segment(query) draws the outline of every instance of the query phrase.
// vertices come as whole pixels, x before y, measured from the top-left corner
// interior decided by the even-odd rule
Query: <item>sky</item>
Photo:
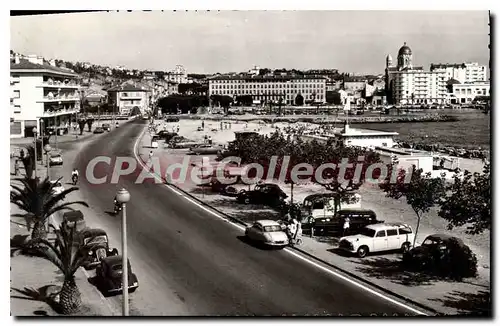
[[[338,69],[342,72],[376,74],[384,73],[386,55],[390,53],[395,63],[398,50],[405,41],[412,50],[414,65],[428,69],[431,63],[449,63],[476,62],[487,65],[489,60],[488,11],[221,11],[155,12],[103,12],[11,17],[11,49],[20,53],[41,55],[48,59],[53,58],[112,66],[123,65],[129,69],[170,70],[178,64],[184,65],[189,73],[237,72],[250,70],[255,64],[261,68],[314,69]]]

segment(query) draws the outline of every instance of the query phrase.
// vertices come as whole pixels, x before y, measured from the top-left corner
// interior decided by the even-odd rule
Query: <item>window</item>
[[[123,93],[123,96],[126,97],[128,96],[128,93]]]
[[[405,234],[411,234],[412,232],[412,230],[410,228],[406,227],[402,228],[401,229],[400,227],[399,232],[400,235]]]
[[[398,234],[398,233],[397,229],[390,229],[386,230],[387,232],[387,236],[397,236]]]
[[[14,90],[13,93],[13,98],[20,98],[20,91],[18,90]]]
[[[385,237],[386,235],[386,234],[385,230],[380,230],[382,231],[378,231],[376,235],[376,237]]]
[[[21,113],[21,107],[19,105],[15,105],[14,108],[14,113]]]

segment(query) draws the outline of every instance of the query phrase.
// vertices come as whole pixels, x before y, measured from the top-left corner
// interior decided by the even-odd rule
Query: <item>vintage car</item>
[[[271,220],[260,220],[255,222],[252,226],[247,227],[245,231],[245,237],[250,240],[267,246],[278,247],[285,247],[290,242],[287,235],[280,224],[278,222]]]
[[[153,136],[151,140],[151,146],[149,147],[154,148],[158,148],[159,144],[158,146],[159,137],[157,136]]]
[[[118,250],[115,248],[111,249],[109,245],[107,233],[101,229],[86,229],[81,232],[81,239],[85,248],[89,249],[88,255],[89,259],[83,264],[84,268],[88,270],[94,268],[100,264],[101,260],[105,258],[110,256],[114,256],[118,255]]]
[[[421,246],[418,246],[412,249],[403,255],[403,263],[419,270],[423,270],[430,267],[429,264],[438,265],[441,261],[445,261],[445,257],[449,254],[450,249],[450,245],[452,241],[456,242],[459,246],[465,248],[466,246],[461,239],[445,234],[434,234],[426,237]]]
[[[176,136],[178,136],[178,134],[174,132],[170,132],[165,130],[161,130],[154,136],[156,136],[160,139],[162,139],[166,142],[168,142],[171,140]]]
[[[223,148],[223,147],[219,145],[200,144],[194,146],[190,148],[189,153],[192,154],[200,155],[201,154],[206,155],[217,154],[221,152]]]
[[[247,191],[242,191],[238,193],[237,200],[239,203],[250,204],[262,204],[277,208],[281,207],[284,203],[284,200],[288,197],[278,185],[269,183],[264,183],[262,184],[257,184],[253,190]]]
[[[95,134],[100,134],[104,133],[104,129],[102,127],[98,127],[92,132]]]
[[[50,166],[59,165],[63,165],[63,159],[61,153],[51,153],[49,156],[49,164]]]
[[[122,255],[108,256],[100,261],[102,262],[96,267],[96,271],[95,284],[105,297],[119,294],[123,292],[122,275]],[[128,292],[131,293],[135,291],[138,287],[138,280],[136,275],[132,271],[129,259],[128,262]]]
[[[414,234],[412,229],[409,225],[401,223],[382,223],[378,224],[369,225],[361,229],[358,234],[340,238],[339,249],[356,254],[361,258],[365,257],[368,253],[375,252],[379,252],[397,250],[401,250],[403,253],[409,251],[414,239]]]
[[[80,232],[87,228],[83,213],[79,210],[74,210],[76,211],[71,211],[63,213],[63,225],[66,225],[66,227],[70,228],[76,225],[75,231]]]
[[[164,120],[167,122],[179,122],[179,118],[177,117],[168,117]]]
[[[355,234],[361,229],[368,225],[382,223],[385,221],[378,220],[375,212],[367,209],[341,209],[332,216],[326,216],[304,217],[301,222],[304,229],[311,229],[313,234],[321,234],[330,233],[337,234],[343,231],[343,225],[346,218],[349,218],[350,229],[349,230],[349,234]]]
[[[106,123],[102,124],[103,131],[104,130],[108,132],[112,131],[111,130],[111,125],[109,123]]]
[[[57,180],[51,180],[53,181],[49,181],[55,186],[53,186],[52,191],[54,195],[57,195],[63,192],[65,189],[61,182]]]

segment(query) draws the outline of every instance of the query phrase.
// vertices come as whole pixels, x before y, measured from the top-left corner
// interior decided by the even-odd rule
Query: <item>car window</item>
[[[374,237],[375,233],[375,230],[368,228],[362,228],[359,233],[359,234],[369,237]]]
[[[122,270],[122,264],[117,264],[113,266],[112,269],[114,271],[118,271]]]
[[[253,227],[257,230],[261,231],[262,229],[262,227],[258,224],[254,224],[254,226]]]
[[[376,237],[384,237],[386,236],[385,232],[386,234],[385,230],[380,230],[382,231],[378,231],[376,235]]]
[[[278,225],[273,225],[269,226],[265,226],[264,229],[265,232],[275,232],[282,231],[281,227]]]
[[[320,202],[316,202],[312,205],[312,209],[323,209],[325,205],[324,204],[323,202],[319,201]]]
[[[423,243],[423,245],[432,245],[437,243],[433,240],[431,239],[426,239]]]
[[[387,229],[386,232],[387,232],[387,236],[397,236],[398,234],[398,233],[397,229]]]
[[[412,232],[412,230],[411,229],[407,227],[404,227],[399,229],[399,234],[411,234]]]

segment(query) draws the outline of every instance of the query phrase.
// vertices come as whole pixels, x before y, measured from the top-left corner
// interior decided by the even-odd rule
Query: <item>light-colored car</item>
[[[57,165],[63,165],[63,159],[61,154],[59,153],[53,153],[49,155],[49,164],[50,166]]]
[[[55,195],[62,193],[65,189],[60,181],[54,180],[50,182],[56,185],[53,187],[53,191]]]
[[[257,242],[268,246],[279,247],[285,247],[289,242],[288,236],[284,231],[279,223],[275,221],[271,220],[260,220],[255,222],[252,226],[247,227],[245,231],[245,235],[249,240]]]
[[[409,225],[401,223],[381,223],[369,225],[361,229],[359,234],[343,237],[340,240],[339,245],[339,249],[357,254],[361,259],[371,252],[378,252],[394,250],[401,250],[403,253],[409,251],[414,239],[414,234],[412,229]]]

